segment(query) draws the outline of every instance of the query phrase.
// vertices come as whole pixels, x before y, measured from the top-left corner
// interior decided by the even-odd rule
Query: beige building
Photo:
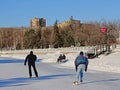
[[[32,18],[30,21],[30,28],[37,29],[41,27],[46,27],[46,19],[42,18]]]
[[[69,20],[62,22],[58,24],[59,29],[60,28],[71,25],[75,25],[77,28],[80,24],[80,20]]]

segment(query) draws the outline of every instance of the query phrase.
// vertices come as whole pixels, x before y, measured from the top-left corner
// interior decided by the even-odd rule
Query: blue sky
[[[119,20],[120,18],[120,0],[0,0],[0,27],[19,27],[23,26],[28,27],[30,26],[30,19],[35,17],[40,18],[45,18],[47,21],[47,26],[52,25],[54,24],[55,20],[58,20],[58,22],[61,22],[69,19],[71,15],[75,19],[81,20],[81,22],[99,21],[102,19],[106,19],[104,20],[109,21]]]

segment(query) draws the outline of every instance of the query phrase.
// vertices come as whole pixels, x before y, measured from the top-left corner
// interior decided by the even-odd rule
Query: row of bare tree
[[[4,50],[13,49],[18,49],[23,48],[23,43],[24,39],[23,41],[25,30],[24,28],[0,28],[0,46],[1,50],[4,49]]]

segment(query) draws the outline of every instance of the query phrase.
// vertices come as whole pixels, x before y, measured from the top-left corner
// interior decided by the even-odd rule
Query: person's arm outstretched
[[[28,55],[25,59],[25,60],[24,64],[25,66],[28,59]]]

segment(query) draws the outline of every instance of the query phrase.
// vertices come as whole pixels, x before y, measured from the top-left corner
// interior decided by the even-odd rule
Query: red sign
[[[104,28],[100,28],[100,32],[106,32],[107,30],[107,28],[103,27]]]

